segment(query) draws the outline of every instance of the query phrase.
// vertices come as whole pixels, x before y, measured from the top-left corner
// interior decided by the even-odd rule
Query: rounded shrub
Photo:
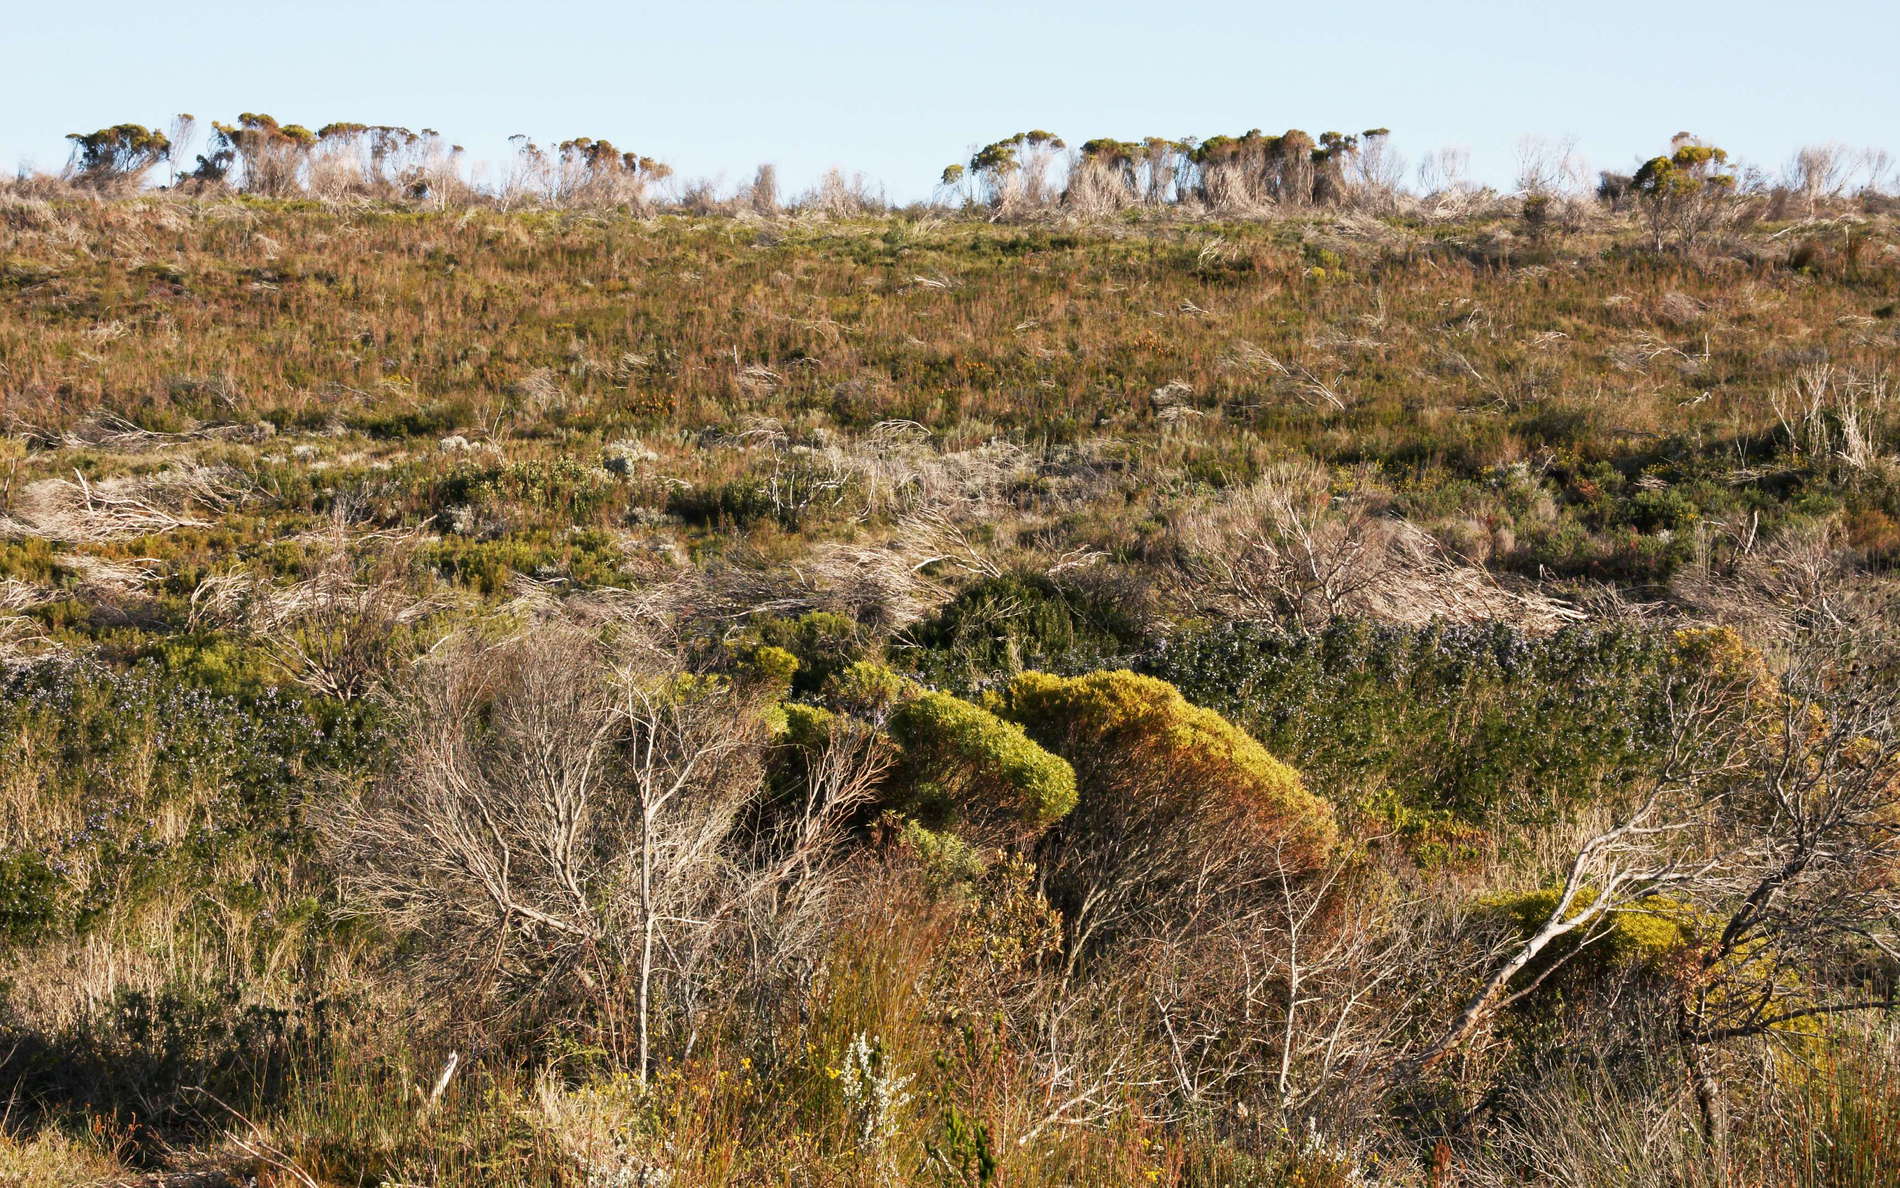
[[[1159,679],[1117,669],[1068,678],[1038,672],[1022,673],[996,701],[1000,713],[1023,726],[1028,736],[1073,763],[1082,789],[1077,817],[1120,821],[1124,829],[1132,805],[1151,827],[1173,827],[1195,835],[1214,825],[1225,844],[1276,848],[1282,861],[1297,868],[1321,860],[1337,842],[1337,826],[1330,804],[1307,789],[1298,773],[1217,712],[1189,703],[1175,687]]]
[[[861,656],[865,650],[856,624],[843,616],[825,611],[812,611],[794,618],[766,616],[753,623],[743,642],[762,651],[766,649],[782,650],[796,660],[796,669],[791,678],[791,691],[799,695],[815,694]]]
[[[1142,625],[1129,600],[1115,592],[1063,586],[1041,574],[1006,574],[974,583],[911,633],[918,646],[914,661],[918,674],[926,680],[964,690],[979,687],[996,674],[1006,677],[1027,669],[1081,672],[1135,652],[1142,642]]]
[[[980,844],[1013,844],[1033,840],[1070,811],[1077,801],[1076,777],[1070,764],[1032,741],[1021,728],[972,703],[942,692],[926,692],[902,701],[889,715],[888,730],[900,749],[900,762],[893,781],[898,808],[934,829],[950,829]]]
[[[739,668],[742,675],[783,696],[795,687],[795,681],[802,668],[799,658],[787,649],[767,644],[755,647],[742,657]]]
[[[778,741],[788,745],[814,749],[822,746],[830,739],[839,716],[824,707],[794,702],[785,702],[776,707],[770,723]]]
[[[827,701],[843,711],[880,719],[911,689],[915,688],[914,683],[884,665],[869,661],[859,661],[849,665],[826,682],[823,692]]]

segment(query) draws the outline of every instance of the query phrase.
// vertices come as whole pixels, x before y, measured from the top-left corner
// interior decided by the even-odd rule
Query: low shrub
[[[1222,844],[1279,847],[1291,866],[1304,866],[1322,859],[1338,838],[1331,805],[1307,789],[1298,773],[1217,712],[1189,703],[1172,684],[1122,669],[1066,679],[1032,671],[1016,678],[998,700],[1003,715],[1021,724],[1029,736],[1072,762],[1084,793],[1077,806],[1082,818],[1110,820],[1141,803],[1150,828],[1216,819],[1232,830]]]
[[[1077,803],[1076,778],[1070,764],[1033,742],[1020,726],[1001,719],[981,707],[943,692],[926,692],[902,702],[891,715],[888,728],[903,756],[892,786],[899,791],[898,807],[932,828],[947,828],[986,844],[1015,844],[1032,840],[1067,814]]]
[[[910,634],[920,650],[910,653],[912,666],[923,679],[961,690],[977,689],[998,675],[1007,678],[1027,669],[1077,673],[1100,667],[1138,651],[1142,638],[1141,625],[1125,604],[1083,590],[1066,588],[1039,574],[1009,574],[983,580],[968,588]]]
[[[1148,669],[1236,722],[1328,787],[1353,812],[1388,824],[1439,819],[1488,829],[1556,820],[1627,784],[1655,758],[1664,742],[1663,691],[1676,672],[1669,634],[1636,628],[1590,626],[1535,637],[1504,624],[1407,628],[1338,620],[1319,632],[1288,634],[1263,624],[1222,625],[1185,633],[1150,659]]]

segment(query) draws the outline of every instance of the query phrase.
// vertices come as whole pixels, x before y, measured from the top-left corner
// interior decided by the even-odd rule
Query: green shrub
[[[828,701],[842,710],[870,717],[882,716],[915,685],[903,676],[880,664],[860,660],[850,665],[827,682],[824,693]]]
[[[220,635],[186,635],[158,640],[144,653],[162,665],[168,675],[185,684],[224,696],[255,696],[285,683],[283,669],[265,648]]]
[[[1447,813],[1451,820],[1487,828],[1554,820],[1636,780],[1667,740],[1662,697],[1673,674],[1668,633],[1626,628],[1577,628],[1535,637],[1501,624],[1413,629],[1339,620],[1318,633],[1286,635],[1267,625],[1228,625],[1185,633],[1149,662],[1152,673],[1177,684],[1186,695],[1223,713],[1361,811],[1393,824],[1392,808],[1424,821]]]
[[[919,648],[912,661],[921,678],[956,689],[976,689],[996,675],[1011,676],[1028,668],[1073,673],[1100,667],[1139,648],[1143,630],[1125,602],[1061,586],[1040,574],[1011,574],[983,580],[968,588],[911,633]]]
[[[1525,982],[1533,981],[1559,961],[1567,963],[1565,974],[1577,979],[1592,980],[1617,970],[1650,964],[1682,949],[1689,941],[1694,921],[1692,910],[1672,900],[1659,898],[1611,911],[1600,924],[1577,929],[1554,940],[1519,976]],[[1554,887],[1527,891],[1498,893],[1481,900],[1479,909],[1499,915],[1527,937],[1543,925],[1559,901],[1560,891]],[[1586,891],[1578,896],[1573,914],[1587,910],[1595,901],[1595,894]]]
[[[823,707],[789,701],[779,706],[775,732],[781,743],[810,748],[822,745],[830,736],[838,720],[838,715]]]
[[[1021,728],[971,703],[942,692],[927,692],[901,703],[891,714],[888,727],[902,758],[892,781],[899,808],[932,829],[949,829],[984,844],[1022,843],[1038,836],[1076,806],[1076,777],[1069,764],[1031,741]]]
[[[54,554],[51,543],[41,538],[32,537],[18,541],[0,541],[0,578],[11,578],[26,581],[48,581],[55,573]]]
[[[792,688],[801,666],[798,658],[785,648],[767,645],[751,649],[740,662],[743,675],[782,696]]]
[[[631,579],[624,568],[625,559],[602,532],[576,531],[555,537],[537,532],[493,540],[476,540],[452,536],[433,542],[420,552],[421,559],[444,578],[473,588],[486,595],[505,592],[514,574],[540,578],[563,577],[581,586],[629,585]]]
[[[60,920],[59,878],[42,853],[17,850],[0,856],[0,945],[29,944],[58,929]]]
[[[385,440],[399,440],[423,437],[440,437],[471,420],[471,410],[463,403],[428,404],[410,410],[365,412],[349,418],[350,427],[370,437]]]
[[[764,479],[748,476],[727,482],[696,487],[683,487],[673,490],[668,497],[665,511],[689,524],[711,527],[744,528],[775,516],[776,511],[769,486]]]
[[[933,886],[940,888],[965,885],[981,877],[988,867],[981,849],[953,833],[928,828],[913,819],[903,821],[897,836],[898,843],[912,854]]]
[[[310,844],[300,810],[314,771],[375,762],[381,734],[344,708],[189,663],[170,671],[148,661],[121,672],[82,666],[43,666],[0,679],[0,788],[16,796],[31,788],[40,815],[9,820],[0,844],[16,855],[5,877],[19,929],[37,933],[49,921],[77,934],[188,890],[201,892],[236,860],[279,869]],[[49,891],[38,868],[21,854],[41,855],[60,885]],[[43,910],[49,894],[63,906],[56,918]]]
[[[797,668],[791,679],[791,692],[795,695],[814,695],[860,657],[864,650],[856,625],[842,615],[823,611],[813,611],[794,618],[768,616],[756,621],[748,631],[742,646],[782,650],[795,659]]]
[[[1332,806],[1306,788],[1297,772],[1215,711],[1190,704],[1173,685],[1121,669],[1068,678],[1033,672],[1017,677],[997,701],[1004,716],[1022,724],[1029,736],[1073,763],[1082,789],[1077,816],[1121,820],[1129,804],[1142,803],[1146,827],[1189,828],[1216,821],[1229,831],[1226,844],[1277,848],[1294,867],[1319,861],[1338,839]]]
[[[460,464],[436,485],[433,502],[438,511],[459,505],[491,509],[518,506],[555,515],[562,524],[586,523],[626,496],[609,472],[570,457],[519,462],[502,466]]]

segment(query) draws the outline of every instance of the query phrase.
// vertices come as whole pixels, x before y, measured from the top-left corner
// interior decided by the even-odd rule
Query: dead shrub
[[[1288,466],[1185,518],[1181,526],[1185,594],[1200,606],[1248,619],[1276,621],[1296,630],[1315,630],[1341,615],[1416,626],[1439,619],[1456,622],[1508,621],[1530,630],[1549,631],[1582,617],[1574,608],[1547,596],[1505,589],[1480,567],[1459,561],[1424,529],[1382,511],[1364,491],[1334,496],[1323,472],[1311,466]]]
[[[689,1052],[712,1011],[735,1000],[816,935],[809,923],[829,888],[838,858],[837,833],[867,784],[855,774],[872,756],[845,746],[830,764],[815,762],[798,824],[762,837],[744,827],[765,791],[764,762],[769,740],[760,692],[689,672],[664,638],[621,630],[609,642],[571,625],[549,622],[497,644],[457,639],[426,662],[409,691],[397,767],[378,785],[332,805],[324,821],[353,907],[409,939],[410,969],[464,1023],[516,1041],[575,1035],[644,1078],[660,1050]]]

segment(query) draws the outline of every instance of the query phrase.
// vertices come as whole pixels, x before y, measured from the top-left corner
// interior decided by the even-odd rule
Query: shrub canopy
[[[1175,828],[1197,836],[1210,824],[1225,832],[1225,844],[1278,848],[1283,859],[1296,867],[1322,859],[1338,838],[1332,807],[1307,789],[1297,772],[1215,711],[1190,704],[1175,687],[1159,679],[1117,669],[1068,679],[1037,672],[1021,674],[998,700],[1002,714],[1021,724],[1030,737],[1074,764],[1082,791],[1077,815],[1105,822],[1126,817],[1132,807],[1148,827]]]
[[[903,791],[900,807],[931,828],[952,828],[971,840],[997,845],[1032,840],[1068,813],[1077,802],[1076,777],[1071,765],[1032,741],[1021,728],[972,703],[942,692],[926,692],[902,702],[890,716],[889,731],[901,749],[901,762],[892,786]]]

